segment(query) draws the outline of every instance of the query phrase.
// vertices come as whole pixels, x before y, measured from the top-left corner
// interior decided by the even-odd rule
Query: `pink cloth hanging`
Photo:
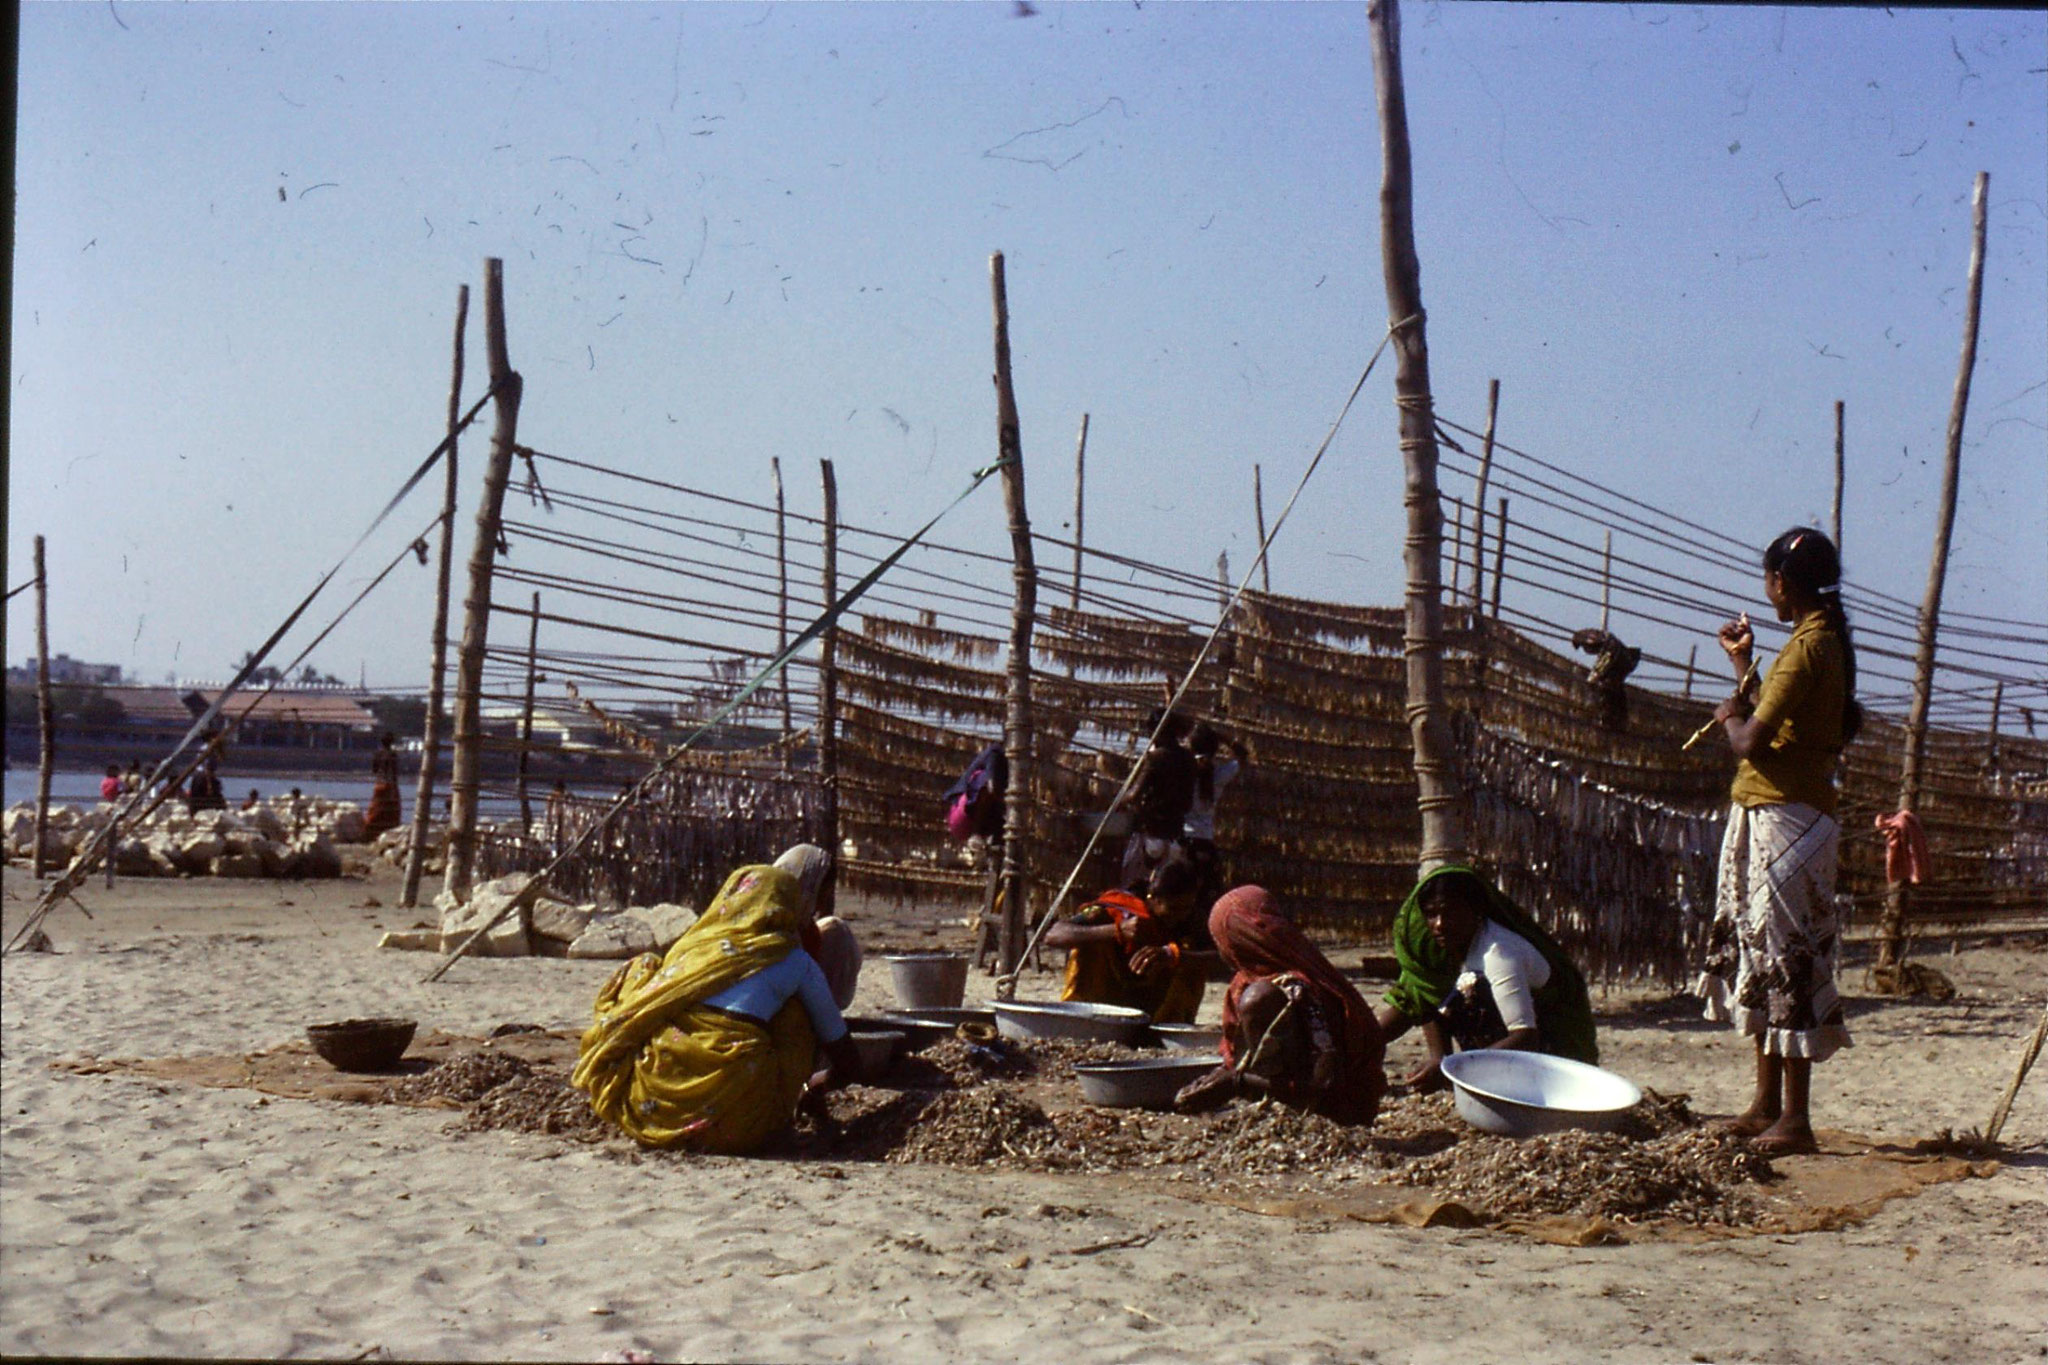
[[[1875,825],[1885,838],[1885,873],[1889,883],[1920,883],[1928,876],[1931,868],[1931,856],[1922,827],[1915,812],[1900,811],[1887,815],[1880,815],[1875,818]]]

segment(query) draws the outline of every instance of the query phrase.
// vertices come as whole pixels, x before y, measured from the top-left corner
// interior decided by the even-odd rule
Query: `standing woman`
[[[1698,989],[1708,1019],[1730,1023],[1756,1041],[1756,1091],[1749,1108],[1727,1125],[1770,1155],[1814,1150],[1809,1112],[1811,1068],[1850,1042],[1834,980],[1839,938],[1834,898],[1839,838],[1834,779],[1840,753],[1860,727],[1861,711],[1854,699],[1855,656],[1839,595],[1840,565],[1837,549],[1820,530],[1796,527],[1773,541],[1764,554],[1764,587],[1779,619],[1795,624],[1753,700],[1744,684],[1714,711],[1739,761],[1721,857],[1716,911]],[[1717,635],[1739,680],[1749,679],[1754,638],[1746,615],[1723,625]]]

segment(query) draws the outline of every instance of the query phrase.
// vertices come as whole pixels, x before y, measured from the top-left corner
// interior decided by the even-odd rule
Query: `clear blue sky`
[[[22,13],[9,549],[13,581],[27,577],[31,536],[49,536],[54,648],[142,675],[224,676],[343,549],[440,432],[456,286],[505,257],[513,361],[527,378],[523,440],[757,499],[779,454],[798,509],[816,509],[815,459],[834,458],[849,521],[908,530],[994,454],[986,256],[1005,250],[1034,523],[1056,533],[1068,514],[1074,428],[1091,412],[1089,541],[1194,570],[1251,552],[1250,466],[1264,464],[1270,508],[1319,441],[1386,324],[1376,213],[1380,166],[1363,4],[1041,4],[1031,16],[1004,5],[25,4]],[[1480,426],[1488,377],[1502,380],[1502,439],[1753,542],[1828,511],[1834,400],[1848,403],[1850,575],[1918,602],[1961,333],[1972,176],[1991,172],[1990,261],[1948,601],[1953,608],[2048,622],[2048,24],[2041,13],[1409,3],[1404,14],[1420,255],[1439,413]],[[1273,557],[1277,590],[1391,604],[1400,593],[1400,476],[1389,370],[1381,369]],[[424,679],[430,574],[413,571],[314,656],[329,671],[395,685]],[[380,563],[432,515],[430,489],[349,570]],[[993,488],[947,534],[1003,542]],[[33,651],[31,617],[10,613],[8,661]]]

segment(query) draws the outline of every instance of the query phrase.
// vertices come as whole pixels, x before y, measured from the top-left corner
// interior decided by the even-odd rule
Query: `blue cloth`
[[[705,999],[703,1004],[731,1013],[741,1015],[765,1024],[794,996],[800,997],[820,1043],[835,1043],[849,1032],[822,969],[807,952],[796,948],[779,962]]]

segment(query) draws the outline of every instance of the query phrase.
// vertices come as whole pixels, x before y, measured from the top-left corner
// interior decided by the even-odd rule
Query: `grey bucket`
[[[955,1008],[963,1004],[969,961],[965,954],[935,952],[887,956],[897,1001],[904,1009]]]

